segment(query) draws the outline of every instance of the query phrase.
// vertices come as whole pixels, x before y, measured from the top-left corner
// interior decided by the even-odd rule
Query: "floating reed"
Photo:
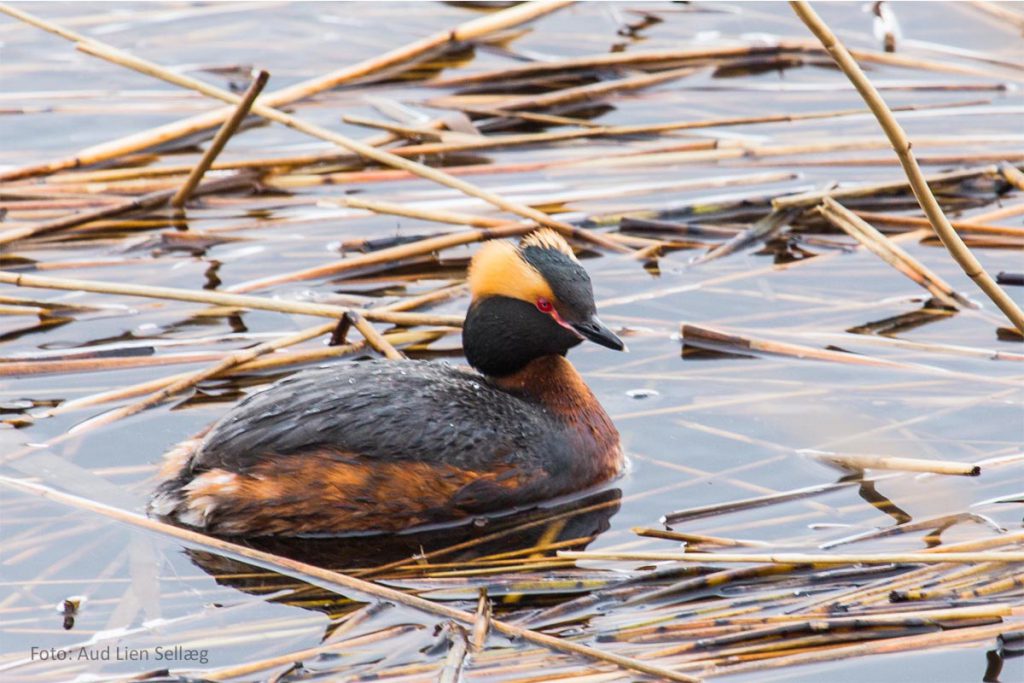
[[[875,224],[916,228],[931,227],[928,219],[923,217],[905,216],[866,211],[852,211],[858,217]],[[981,224],[971,221],[957,221],[950,224],[959,232],[969,234],[973,233],[1015,236],[1024,236],[1024,229],[1011,227]]]
[[[231,115],[220,128],[198,164],[194,168],[182,186],[170,201],[171,205],[177,208],[182,208],[224,147],[247,115],[253,104],[265,86],[269,78],[269,73],[261,69],[255,76],[252,83],[243,95]]]
[[[736,235],[724,243],[715,247],[705,254],[693,261],[694,265],[703,263],[729,255],[739,250],[770,238],[781,230],[795,217],[798,212],[792,209],[779,209],[772,212],[758,221],[747,230]]]
[[[829,198],[836,200],[859,198],[904,191],[912,187],[909,179],[878,183],[873,183],[855,187],[844,187],[801,194],[782,196],[772,200],[772,204],[775,208],[812,207]],[[974,168],[937,173],[924,177],[927,184],[954,182],[985,175],[991,175],[999,171],[996,165],[988,165]]]
[[[661,522],[665,524],[674,524],[682,521],[756,508],[793,500],[798,500],[830,492],[860,483],[848,480],[829,484],[812,486],[785,492],[775,493],[739,501],[695,507],[668,513],[661,518]]]
[[[651,74],[640,75],[564,89],[542,95],[507,98],[500,98],[490,105],[500,109],[540,109],[585,100],[593,100],[612,93],[636,90],[678,79],[694,74],[696,70],[690,66]],[[437,98],[428,102],[433,106],[458,108],[463,99],[457,96]]]
[[[800,345],[740,336],[698,325],[683,323],[680,328],[683,344],[716,350],[756,352],[800,358],[856,365],[883,367],[900,367],[902,364],[891,361],[824,349],[817,349]]]
[[[938,301],[952,308],[960,306],[971,306],[970,302],[955,292],[953,288],[900,247],[889,240],[881,233],[859,217],[831,198],[826,196],[818,210],[829,222],[846,232],[869,250],[929,291]]]
[[[943,461],[937,461],[915,458],[895,457],[865,454],[844,454],[809,450],[799,451],[812,458],[846,470],[861,472],[867,469],[877,469],[968,476],[980,476],[981,468],[978,464]]]
[[[639,536],[672,540],[677,540],[689,544],[712,545],[727,547],[763,547],[769,544],[758,541],[741,540],[721,537],[659,529],[653,529],[638,527],[634,527],[631,531]]]
[[[46,277],[18,274],[0,271],[0,281],[19,286],[92,292],[183,301],[324,317],[339,318],[357,313],[354,309],[327,304],[273,299],[248,295],[226,293],[211,291],[195,291],[176,288]],[[367,309],[358,313],[368,320],[391,323],[400,325],[435,324],[461,326],[462,320],[461,316],[446,316]]]

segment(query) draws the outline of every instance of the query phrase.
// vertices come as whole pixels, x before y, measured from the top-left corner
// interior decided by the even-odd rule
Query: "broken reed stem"
[[[870,113],[867,109],[862,108],[803,113],[794,113],[741,117],[730,117],[657,123],[607,126],[584,120],[553,116],[524,111],[468,106],[460,106],[462,110],[471,113],[493,116],[520,118],[525,120],[550,119],[548,123],[586,127],[586,131],[566,131],[565,138],[638,135],[717,127],[772,123],[789,123],[807,120],[839,118]],[[941,109],[978,104],[978,100],[962,103],[946,103],[935,105],[910,105],[894,108],[894,111],[915,111],[931,109]],[[528,135],[515,136],[524,140],[529,139]],[[537,142],[545,139],[536,137]],[[504,142],[505,138],[496,138]],[[403,152],[411,148],[404,147]]]
[[[252,106],[252,112],[270,120],[315,137],[326,140],[366,158],[390,167],[408,171],[420,177],[457,190],[469,196],[475,197],[503,210],[528,218],[553,229],[568,237],[575,237],[614,252],[628,252],[628,249],[603,236],[581,228],[576,228],[534,208],[510,200],[441,171],[352,139],[303,120],[256,101]],[[72,33],[19,11],[15,16],[40,27],[53,26],[57,35],[75,41],[75,49],[159,79],[232,104],[238,104],[242,98],[230,92],[190,77],[173,72],[157,64],[140,58],[96,40]]]
[[[926,554],[920,552],[900,553],[848,554],[762,553],[699,553],[677,552],[613,552],[591,551],[557,551],[557,556],[572,559],[595,560],[650,561],[677,561],[715,563],[760,563],[802,565],[873,564],[900,564],[913,563],[936,564],[945,562],[958,563],[1000,562],[1005,563],[1024,562],[1024,552],[977,552],[963,553],[953,552]]]
[[[864,74],[850,53],[805,0],[794,0],[789,3],[796,13],[818,39],[852,83],[870,108],[889,139],[899,158],[915,196],[943,244],[963,270],[996,305],[1019,331],[1024,335],[1024,313],[985,270],[951,225],[931,191],[911,150],[911,144],[902,128],[878,92]]]
[[[637,90],[691,75],[698,70],[692,67],[686,67],[650,74],[646,74],[563,89],[538,95],[530,95],[503,99],[491,105],[500,109],[536,109],[562,105],[579,101],[596,99],[602,96],[622,91]],[[458,109],[459,95],[449,98],[439,98],[427,102],[433,106],[450,106]],[[579,134],[585,136],[587,131],[583,131]]]
[[[1024,15],[1023,15],[996,2],[992,2],[988,0],[972,0],[971,5],[980,10],[990,15],[1002,23],[1007,23],[1013,26],[1019,31],[1024,31]]]
[[[463,679],[463,671],[469,652],[469,645],[467,633],[463,627],[453,622],[449,622],[444,626],[449,642],[449,649],[442,669],[438,677],[438,683],[460,683]]]
[[[866,454],[843,454],[806,449],[799,452],[812,458],[841,468],[845,470],[862,471],[866,469],[880,469],[913,472],[967,476],[980,476],[981,466],[971,463],[944,461],[938,461],[915,458],[894,457]]]
[[[5,244],[24,239],[50,233],[102,219],[121,215],[134,211],[154,208],[162,205],[175,195],[175,190],[159,190],[136,198],[120,201],[115,204],[75,213],[46,222],[19,228],[15,228],[0,232],[0,244]],[[238,188],[252,183],[252,176],[246,173],[240,173],[230,177],[215,179],[202,184],[197,188],[200,193],[208,193]]]
[[[405,358],[403,354],[395,349],[395,347],[386,339],[361,315],[355,311],[351,311],[348,315],[353,325],[363,336],[370,346],[390,360],[401,360]]]
[[[678,541],[689,544],[714,545],[724,547],[765,547],[771,545],[765,542],[734,539],[707,535],[681,532],[671,530],[635,527],[630,530],[638,536]]]
[[[481,38],[487,35],[528,22],[571,4],[565,0],[538,0],[494,12],[420,39],[385,53],[293,85],[265,96],[262,103],[269,107],[281,107],[349,82],[376,74],[392,66],[412,60],[445,45]],[[97,163],[139,151],[217,126],[230,116],[233,108],[227,107],[140,132],[82,150],[74,155],[45,163],[17,168],[0,174],[0,180],[10,180],[50,174],[60,170]],[[90,38],[1,3],[0,11],[20,20],[74,42],[85,42]]]
[[[687,323],[683,323],[680,328],[683,344],[700,348],[741,353],[745,351],[848,364],[881,367],[908,368],[904,364],[888,360],[827,349],[821,349],[800,345],[732,334],[712,328]]]
[[[857,481],[840,481],[838,482],[810,486],[792,490],[768,494],[742,500],[719,503],[673,511],[666,514],[660,520],[663,524],[670,525],[684,521],[773,505],[794,500],[798,500],[861,484]]]
[[[857,210],[852,213],[867,221],[877,224],[913,228],[931,228],[928,218]],[[1006,226],[987,225],[978,223],[971,219],[951,223],[958,232],[972,234],[1011,236],[1024,237],[1024,229]]]
[[[825,197],[822,204],[816,211],[832,224],[848,234],[873,253],[924,288],[945,306],[956,309],[962,306],[971,307],[970,303],[937,275],[867,222],[830,197]]]
[[[800,211],[791,208],[789,209],[775,209],[770,213],[756,222],[748,229],[732,237],[725,242],[714,247],[703,255],[694,259],[690,265],[702,264],[731,254],[750,245],[766,241],[788,225]]]
[[[138,413],[162,402],[172,396],[195,386],[205,380],[252,361],[263,355],[327,333],[336,327],[335,322],[320,325],[289,336],[259,345],[253,348],[232,353],[214,365],[172,380],[142,400],[100,415],[77,425],[62,435],[46,442],[51,447],[89,430],[104,426]],[[352,312],[349,317],[355,327],[362,333],[367,344],[390,360],[400,360],[404,357],[366,321]]]
[[[364,209],[378,214],[397,215],[421,220],[482,228],[488,228],[508,225],[510,221],[504,219],[439,209],[424,209],[419,207],[378,200],[372,200],[356,197],[347,197],[339,202],[348,208]]]
[[[91,292],[183,301],[250,309],[333,318],[337,319],[357,312],[353,309],[335,305],[296,301],[288,301],[255,296],[217,292],[209,290],[197,291],[167,287],[136,285],[99,281],[44,277],[0,271],[0,282],[25,287]],[[366,309],[358,312],[368,320],[403,325],[431,324],[461,327],[463,317],[390,311],[382,309]]]
[[[999,164],[999,170],[1004,179],[1018,189],[1024,191],[1024,173],[1011,164],[1005,161],[1004,161]]]
[[[260,70],[242,97],[231,116],[224,123],[218,131],[210,145],[183,185],[171,199],[171,205],[179,209],[183,207],[197,186],[246,116],[254,102],[265,86],[269,78],[269,73],[264,70]]]
[[[201,352],[160,355],[75,358],[56,360],[22,360],[0,359],[0,377],[111,371],[139,368],[150,368],[221,360],[226,354],[222,352]],[[359,351],[365,346],[365,340],[355,344],[311,349],[285,355],[276,354],[272,357],[249,362],[239,367],[242,372],[270,369],[296,364],[319,361]],[[394,346],[426,345],[441,338],[459,332],[459,327],[441,326],[430,329],[407,330],[387,333],[382,336]],[[163,385],[154,380],[135,386],[147,388],[125,396],[133,396],[155,390]],[[131,387],[124,387],[112,393],[116,394]],[[171,382],[181,376],[176,375],[167,379]],[[425,319],[420,324],[428,324]]]
[[[481,135],[462,133],[443,129],[440,125],[433,127],[429,124],[420,126],[404,125],[388,121],[383,121],[350,114],[346,114],[341,117],[344,122],[354,125],[387,131],[403,138],[418,140],[424,139],[439,142],[446,140],[479,139]]]
[[[485,650],[488,633],[490,629],[490,622],[492,618],[492,608],[485,586],[480,591],[470,639],[472,650],[475,653]]]
[[[347,575],[206,535],[199,532],[175,526],[102,503],[59,491],[45,485],[0,475],[0,484],[54,502],[99,514],[136,527],[161,534],[198,548],[225,554],[256,563],[264,568],[322,587],[347,597],[346,592],[355,592],[408,607],[429,614],[471,625],[476,621],[474,614]],[[700,679],[656,665],[608,652],[601,651],[575,642],[551,636],[492,618],[489,625],[493,630],[513,638],[517,638],[561,652],[582,656],[597,662],[612,664],[624,669],[684,683],[700,683]]]
[[[858,198],[904,191],[910,186],[910,180],[902,180],[873,183],[866,185],[825,190],[793,195],[786,195],[772,199],[773,208],[811,207],[821,203],[827,196],[835,199]],[[998,167],[993,164],[979,167],[930,174],[925,180],[930,183],[956,182],[983,175],[992,175],[998,172]]]

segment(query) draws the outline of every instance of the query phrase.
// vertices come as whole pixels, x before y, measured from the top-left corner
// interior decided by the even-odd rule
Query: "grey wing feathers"
[[[211,429],[192,464],[192,470],[222,467],[241,472],[258,461],[258,456],[270,454],[283,456],[320,446],[353,453],[362,457],[438,461],[470,469],[484,468],[497,457],[513,465],[530,454],[552,425],[542,409],[496,388],[479,375],[443,364],[412,361],[408,362],[369,361],[340,363],[298,373],[245,400]]]

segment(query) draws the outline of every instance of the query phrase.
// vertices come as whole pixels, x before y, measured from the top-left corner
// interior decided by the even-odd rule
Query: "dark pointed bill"
[[[626,349],[625,344],[595,316],[586,321],[570,323],[572,328],[579,334],[586,339],[611,349],[621,351]]]

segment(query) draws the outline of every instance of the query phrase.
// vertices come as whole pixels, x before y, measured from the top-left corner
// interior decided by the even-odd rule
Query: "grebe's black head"
[[[514,373],[536,358],[548,355],[562,355],[586,338],[614,350],[624,350],[625,346],[597,317],[590,278],[562,237],[552,230],[545,229],[528,235],[518,246],[502,241],[488,242],[476,253],[470,265],[469,278],[472,300],[463,331],[463,344],[466,357],[472,366],[487,375],[502,376]]]

